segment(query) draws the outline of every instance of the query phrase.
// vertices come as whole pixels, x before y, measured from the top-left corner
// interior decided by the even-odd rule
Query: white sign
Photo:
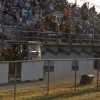
[[[72,61],[54,61],[54,76],[56,77],[67,76],[71,75],[72,71]]]
[[[79,73],[80,75],[84,75],[93,74],[94,66],[94,61],[92,60],[82,60],[80,61],[79,62]]]
[[[4,83],[8,83],[8,75],[9,63],[1,63],[0,66],[0,84]]]
[[[35,61],[33,62],[22,62],[21,73],[21,81],[33,80],[43,78],[43,70],[44,62],[42,61]]]

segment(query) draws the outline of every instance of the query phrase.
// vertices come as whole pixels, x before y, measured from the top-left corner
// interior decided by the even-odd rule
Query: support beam
[[[100,51],[96,50],[97,49],[92,49],[92,53],[93,52],[97,54],[100,54]]]
[[[58,48],[58,52],[62,52],[61,53],[66,55],[70,55],[70,52],[67,51],[61,48]]]
[[[47,48],[47,52],[50,52],[52,54],[57,55],[57,51],[55,51],[49,48]]]
[[[76,53],[74,54],[80,55],[82,53],[74,49],[71,49],[71,52]]]
[[[88,51],[87,50],[82,48],[82,52],[87,54],[91,56],[92,52]]]

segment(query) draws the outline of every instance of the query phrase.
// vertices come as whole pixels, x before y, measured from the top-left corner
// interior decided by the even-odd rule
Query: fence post
[[[47,49],[47,38],[48,34],[46,34],[45,39],[45,46]]]
[[[99,80],[99,61],[98,59],[97,71],[97,86],[98,88]]]
[[[75,62],[75,92],[76,90],[76,70],[77,72],[76,63],[76,59]]]
[[[4,42],[4,24],[2,27],[2,34],[1,32],[2,36],[2,48],[3,50]]]
[[[48,76],[47,87],[47,96],[49,93],[49,78],[50,66],[50,60],[48,60]]]
[[[15,74],[14,87],[14,100],[16,100],[16,80],[17,68],[17,62],[15,62],[15,67],[14,65],[15,69]]]

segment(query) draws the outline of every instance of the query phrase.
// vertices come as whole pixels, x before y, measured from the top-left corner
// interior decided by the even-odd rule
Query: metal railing
[[[67,33],[61,33],[49,31],[42,32],[38,31],[25,31],[17,30],[17,36],[20,38],[18,40],[32,41],[36,40],[34,41],[40,41],[46,44],[49,44],[47,43],[51,41],[54,42],[56,44],[62,43],[66,43],[66,42],[71,44],[74,43],[80,43],[81,44],[85,42],[88,43],[94,44],[95,43],[99,43],[99,34],[86,34],[80,33],[82,34],[72,33],[73,34]]]
[[[72,45],[76,43],[80,45],[84,45],[82,44],[86,43],[92,46],[96,44],[98,44],[99,46],[100,40],[99,42],[100,37],[99,34],[86,34],[80,33],[82,34],[72,33],[73,34],[67,33],[61,33],[49,31],[39,32],[41,31],[28,31],[20,30],[16,29],[15,33],[13,33],[13,34],[15,38],[14,40],[17,41],[41,41],[41,43],[47,45],[49,43],[57,44],[58,45],[62,43],[65,43],[67,46],[67,44]],[[7,27],[12,30],[10,31],[15,31],[12,29],[16,28],[14,26],[12,28],[10,27],[11,28]],[[2,38],[1,40],[4,42],[5,40],[3,37]],[[3,27],[2,34],[3,35],[4,29]],[[12,41],[11,39],[8,41]],[[11,36],[12,38],[12,35]]]
[[[81,83],[81,79],[83,78],[79,76],[90,75],[95,76],[94,79],[93,84],[94,84],[98,87],[100,84],[99,85],[99,80],[100,62],[100,58],[82,58],[78,59],[77,58],[75,59],[45,59],[29,61],[16,61],[4,62],[0,62],[0,81],[1,86],[3,86],[4,88],[5,84],[3,83],[6,83],[6,87],[8,85],[9,87],[8,77],[11,76],[13,77],[14,83],[14,100],[16,100],[16,91],[18,83],[17,82],[18,75],[20,76],[20,78],[21,82],[37,79],[37,80],[42,78],[44,80],[42,81],[37,81],[39,82],[35,84],[42,83],[38,86],[44,85],[47,86],[47,94],[49,94],[50,88],[50,84],[54,84],[67,83],[72,82],[74,87],[73,87],[75,91],[77,91],[77,87],[79,87],[79,84],[92,84],[92,81],[88,83],[88,81],[86,80],[82,80],[85,82]],[[14,70],[11,72],[14,72],[13,75],[9,75],[12,73],[10,73],[12,69]],[[19,72],[21,74],[18,74]],[[4,76],[3,78],[1,77]],[[33,82],[35,85],[34,81]],[[20,68],[19,66],[20,64]],[[13,67],[12,66],[13,64]],[[3,72],[4,71],[6,72]]]

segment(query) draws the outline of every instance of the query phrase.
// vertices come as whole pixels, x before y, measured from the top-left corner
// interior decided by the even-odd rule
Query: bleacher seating
[[[44,38],[39,40],[44,40],[46,37],[46,36],[41,36],[39,35],[35,36],[31,37],[33,36],[30,37],[26,35],[25,36],[26,32],[25,34],[24,30],[22,31],[21,27],[19,30],[18,27],[20,22],[23,27],[22,23],[23,24],[27,24],[26,23],[19,21],[17,21],[13,20],[12,16],[11,19],[4,18],[4,15],[2,15],[3,20],[2,21],[3,24],[5,24],[3,28],[4,28],[3,31],[7,36],[8,38],[12,40],[12,39],[16,39],[16,32],[17,30],[21,31],[24,35],[23,36],[22,38],[26,38],[24,39],[27,40],[27,38],[36,38],[34,39],[39,38],[37,39],[42,38]],[[67,39],[66,37],[58,36],[59,32],[58,32],[54,30],[44,30],[43,33],[48,34],[47,36],[47,40],[47,41],[52,40],[52,43],[53,41],[56,45],[56,43],[60,38],[61,41],[59,42],[64,43],[62,40],[65,38]],[[72,39],[71,37],[70,41],[75,44],[77,40],[76,38],[77,34],[75,34],[75,27],[74,27],[77,23],[78,22],[84,23],[83,22],[82,15],[79,17],[77,17],[73,15],[72,14],[73,18],[72,16],[73,21],[72,22],[72,31],[71,35],[72,33]],[[58,17],[59,21],[59,22],[57,23],[62,24],[62,19],[64,15],[62,11],[63,10],[56,11],[58,10],[53,9],[55,10],[51,13],[53,15],[51,16],[56,15]],[[43,16],[42,17],[38,19],[34,18],[34,21],[36,21],[36,24],[39,20],[41,24],[41,20],[44,19],[45,19],[46,16],[45,15]],[[18,7],[12,6],[13,11],[15,12],[21,9],[19,8],[21,7]],[[90,41],[91,43],[91,39],[88,38],[83,38],[82,37],[83,41],[83,42]],[[72,11],[71,5],[72,7],[73,3],[69,3],[65,6],[70,7],[68,6],[69,4]],[[25,31],[27,31],[27,34],[29,33],[33,34],[34,33],[29,30],[26,30]],[[76,8],[80,8],[79,5],[76,5]],[[41,32],[42,34],[41,30],[38,30],[40,35]],[[86,32],[86,36],[87,37],[88,37],[88,35]],[[68,24],[69,24],[66,20],[65,22]],[[9,25],[10,26],[7,26],[7,22]],[[85,36],[85,34],[83,34],[83,37]],[[65,33],[64,31],[62,34]],[[96,22],[95,20],[96,24],[98,21]],[[51,24],[49,23],[48,23],[49,25]],[[35,31],[37,31],[36,29]],[[57,37],[57,41],[56,40]],[[94,37],[93,39],[95,39]],[[80,39],[78,40],[80,41]],[[80,46],[80,42],[79,43]],[[8,16],[9,18],[9,15]],[[41,37],[38,37],[39,36]]]

